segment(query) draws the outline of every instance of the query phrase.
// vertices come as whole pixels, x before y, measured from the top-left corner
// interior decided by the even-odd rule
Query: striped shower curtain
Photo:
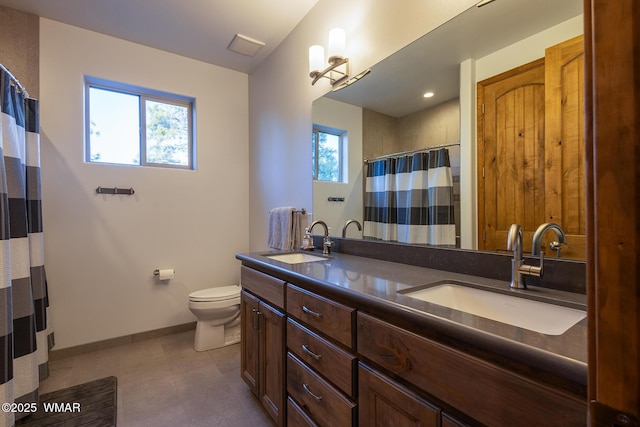
[[[0,165],[0,361],[0,403],[7,404],[15,403],[14,407],[4,407],[0,415],[0,425],[12,426],[14,421],[26,414],[14,412],[21,407],[19,403],[37,402],[39,381],[48,376],[48,351],[53,344],[53,333],[47,322],[48,299],[44,263],[41,206],[40,153],[38,102],[33,99],[28,99],[12,85],[10,76],[0,68],[0,94],[1,110],[0,133],[2,155]]]
[[[453,182],[448,149],[440,149],[406,156],[375,161],[368,164],[365,188],[365,205],[364,238],[418,244],[425,244],[455,247],[456,237],[454,210]]]

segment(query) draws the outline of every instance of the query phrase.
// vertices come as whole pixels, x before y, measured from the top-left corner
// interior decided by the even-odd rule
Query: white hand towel
[[[268,246],[275,249],[284,250],[289,250],[293,249],[292,232],[293,212],[296,207],[279,207],[271,210],[269,214],[269,225]]]

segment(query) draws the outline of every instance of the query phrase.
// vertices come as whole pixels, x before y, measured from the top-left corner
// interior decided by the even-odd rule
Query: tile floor
[[[50,377],[41,384],[41,394],[112,375],[118,377],[118,427],[141,426],[216,427],[272,426],[270,419],[240,377],[240,344],[204,352],[196,352],[193,348],[194,330],[120,346],[72,357],[50,361]]]

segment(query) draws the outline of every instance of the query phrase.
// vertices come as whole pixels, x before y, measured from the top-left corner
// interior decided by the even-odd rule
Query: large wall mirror
[[[551,47],[581,36],[583,31],[582,0],[497,0],[481,7],[473,7],[372,67],[368,75],[352,85],[317,99],[313,104],[313,126],[340,135],[344,149],[341,158],[341,182],[313,181],[313,218],[325,220],[335,236],[341,236],[346,223],[353,218],[364,225],[366,200],[372,196],[365,191],[368,169],[376,160],[420,153],[421,163],[444,167],[451,196],[444,204],[452,212],[442,215],[448,225],[430,233],[446,236],[434,242],[405,241],[414,244],[439,244],[467,249],[505,250],[506,242],[502,223],[515,222],[513,211],[519,212],[525,235],[527,243],[536,226],[544,222],[560,222],[539,206],[552,205],[550,194],[558,193],[557,189],[549,187],[554,178],[547,172],[545,189],[545,177],[532,176],[538,169],[543,175],[551,160],[548,155],[554,150],[544,147],[545,122],[554,123],[570,114],[547,107],[548,114],[563,115],[561,119],[543,117],[545,109],[545,92],[535,95],[538,86],[545,87],[544,74],[545,55]],[[515,153],[477,137],[485,125],[478,97],[486,96],[483,84],[493,84],[537,65],[543,65],[541,82],[535,79],[531,85],[516,83],[510,99],[494,87],[493,107],[486,108],[497,117],[489,124],[501,134],[492,138],[502,141],[506,132],[513,132],[516,139],[526,134],[527,144],[516,141]],[[556,172],[567,195],[582,191],[578,198],[584,201],[583,172],[571,170]],[[559,256],[584,260],[583,249],[572,250],[584,241],[571,239]],[[485,191],[483,172],[485,166],[498,184],[509,183],[510,188]],[[570,79],[583,86],[581,74],[576,77],[561,67],[558,76],[560,82]],[[346,229],[346,238],[363,238],[363,231],[352,225]],[[573,113],[575,126],[582,126],[583,109]],[[584,228],[584,208],[577,209],[578,223]],[[575,207],[576,197],[564,203]],[[518,175],[523,182],[510,185]],[[389,240],[406,241],[392,234]],[[531,190],[533,180],[538,181],[535,191]],[[531,123],[530,117],[538,118],[540,122]],[[523,187],[526,197],[517,193]],[[525,202],[512,202],[517,196]],[[581,154],[575,154],[577,161],[581,161]],[[561,87],[558,97],[565,96]],[[573,147],[576,153],[585,150]],[[553,159],[557,164],[567,161]],[[423,97],[429,91],[433,96]],[[491,211],[497,218],[485,213]]]

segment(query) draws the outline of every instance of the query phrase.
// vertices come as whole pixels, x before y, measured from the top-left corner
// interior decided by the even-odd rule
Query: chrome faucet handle
[[[563,243],[556,241],[552,241],[554,242],[549,243],[549,248],[554,251],[556,252],[556,257],[559,258],[561,257],[561,249],[569,246],[565,243]]]
[[[335,243],[331,240],[329,236],[326,236],[323,241],[323,254],[325,255],[329,255],[331,251],[331,247],[332,249],[335,245]]]

